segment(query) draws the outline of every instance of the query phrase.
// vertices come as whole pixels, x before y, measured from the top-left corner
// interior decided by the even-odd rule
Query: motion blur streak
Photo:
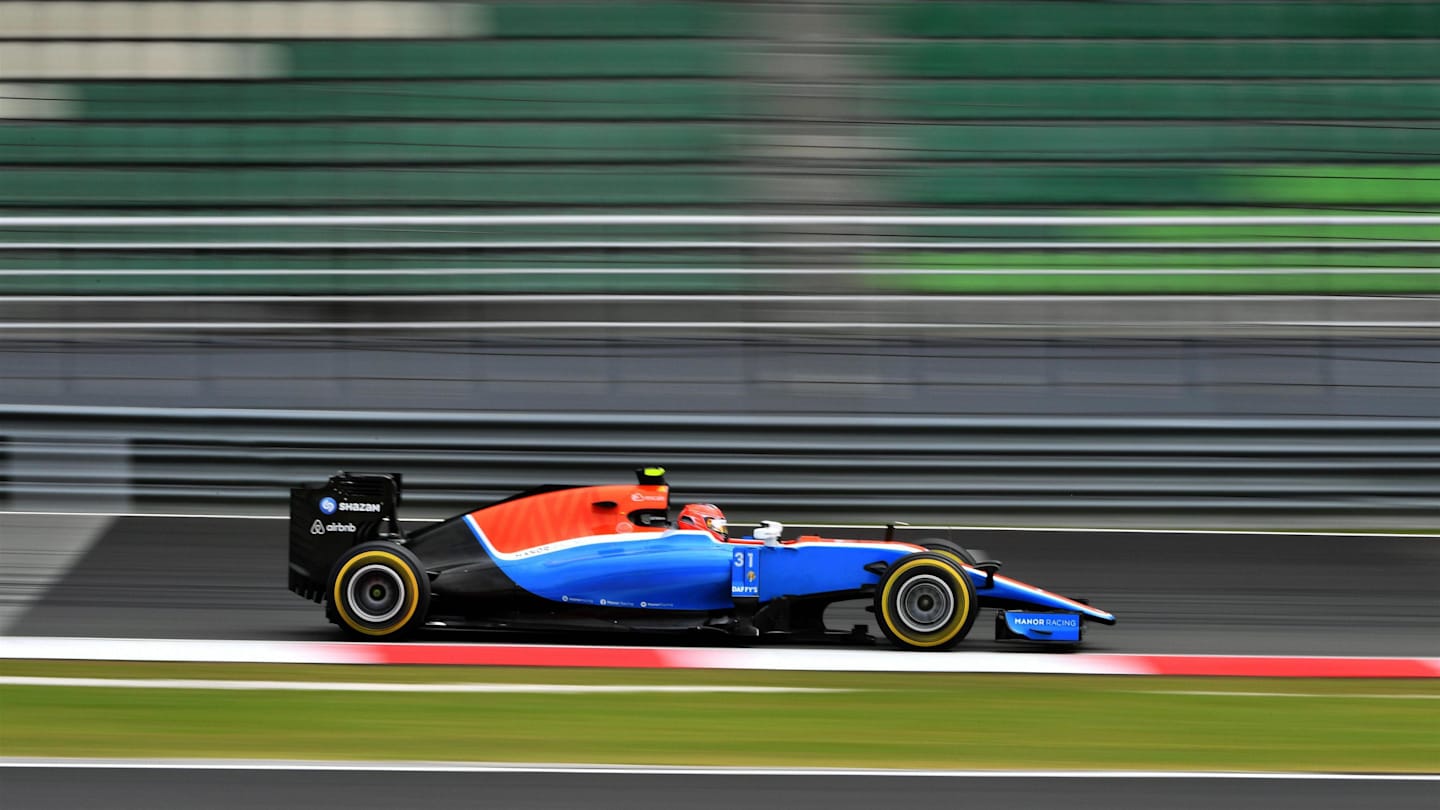
[[[23,609],[0,646],[8,655],[22,656],[27,645],[59,645],[65,657],[175,656],[171,660],[302,661],[317,653],[332,661],[415,663],[446,658],[493,664],[576,664],[586,655],[592,665],[657,667],[679,658],[727,657],[748,666],[821,665],[872,667],[1135,667],[1176,674],[1264,667],[1272,674],[1399,672],[1421,675],[1409,658],[1440,658],[1440,606],[1433,572],[1440,561],[1440,543],[1404,536],[1169,535],[1162,532],[969,531],[953,536],[970,547],[987,549],[1040,584],[1088,598],[1115,611],[1122,621],[1087,635],[1086,655],[1024,655],[986,638],[982,623],[956,654],[940,656],[892,655],[885,651],[806,648],[802,651],[701,649],[691,647],[609,646],[634,640],[607,634],[577,639],[594,647],[555,647],[553,638],[434,633],[430,644],[366,645],[343,643],[308,603],[277,585],[286,551],[286,533],[273,521],[137,517],[116,519],[83,557]],[[862,604],[833,607],[826,619],[831,626],[873,625]],[[44,544],[51,531],[65,531],[62,517],[53,529],[38,521],[22,538],[7,532],[6,545]],[[60,655],[54,648],[35,657]]]

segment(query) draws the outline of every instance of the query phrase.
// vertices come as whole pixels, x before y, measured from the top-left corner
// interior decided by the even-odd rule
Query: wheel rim
[[[952,591],[947,582],[932,574],[920,574],[902,583],[896,595],[896,602],[900,619],[905,626],[918,633],[932,633],[942,628],[954,617],[955,601]]]
[[[369,623],[378,624],[394,618],[404,606],[406,593],[403,581],[393,569],[386,565],[372,564],[362,567],[350,580],[346,589],[346,603],[357,618]]]

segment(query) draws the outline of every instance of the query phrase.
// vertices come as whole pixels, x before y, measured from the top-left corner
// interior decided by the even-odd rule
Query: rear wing
[[[347,549],[364,541],[404,538],[396,515],[403,491],[401,474],[340,472],[321,485],[302,485],[291,489],[289,531],[289,589],[314,602],[321,602],[333,563]]]

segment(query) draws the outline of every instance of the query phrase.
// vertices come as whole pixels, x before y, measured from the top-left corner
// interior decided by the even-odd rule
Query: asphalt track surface
[[[1440,656],[1440,540],[1418,537],[999,531],[956,534],[954,539],[1004,561],[1007,575],[1072,597],[1087,598],[1120,619],[1115,627],[1091,626],[1085,648],[1089,652],[1289,655]],[[334,640],[339,632],[324,619],[320,608],[285,589],[286,555],[285,521],[223,518],[116,517],[85,554],[16,618],[5,634],[42,636]],[[431,631],[431,640],[507,642],[553,641],[557,638]],[[993,621],[983,614],[961,650],[1018,649],[991,640]],[[870,621],[860,602],[831,609],[826,621],[836,629]],[[586,643],[655,643],[658,639],[608,634],[574,639]],[[45,522],[31,520],[38,537],[7,538],[6,547],[44,545]],[[725,644],[728,639],[706,635],[661,639],[662,643]]]
[[[1437,782],[1230,778],[889,776],[512,772],[278,771],[0,767],[0,794],[7,809],[101,806],[114,810],[179,806],[218,808],[343,806],[347,809],[468,806],[551,808],[720,808],[776,806],[836,810],[897,806],[996,806],[1098,808],[1267,808],[1296,805],[1318,810],[1358,807],[1432,808],[1440,793]],[[1119,614],[1118,626],[1091,630],[1089,651],[1354,655],[1440,655],[1440,541],[1424,538],[1046,532],[968,534],[954,538],[1005,560],[1007,574],[1082,598]],[[11,634],[78,636],[325,640],[338,637],[316,606],[285,590],[286,545],[284,520],[124,517],[112,519],[91,548],[5,631]],[[44,546],[47,521],[31,517],[36,537],[6,538],[5,548]],[[961,649],[996,649],[984,615]],[[869,619],[858,605],[828,617],[835,626]],[[511,636],[449,633],[446,640],[525,641]],[[593,643],[652,643],[657,640],[614,635],[579,639]],[[706,637],[673,639],[677,643],[716,643]]]
[[[263,807],[344,807],[348,809],[468,806],[639,810],[683,806],[690,810],[728,810],[739,807],[823,808],[827,810],[871,810],[903,803],[915,807],[992,806],[1186,810],[1219,807],[1235,810],[1300,806],[1315,810],[1363,807],[1434,808],[1440,784],[1421,781],[1317,781],[1241,778],[978,777],[715,774],[465,773],[318,771],[147,770],[7,768],[0,771],[7,809],[97,807],[118,810],[174,806],[182,796],[186,805],[224,810]]]

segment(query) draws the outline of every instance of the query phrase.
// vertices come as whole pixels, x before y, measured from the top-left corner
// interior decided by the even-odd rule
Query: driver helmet
[[[680,513],[676,524],[678,529],[698,529],[710,532],[713,536],[722,541],[728,541],[727,521],[723,513],[716,505],[692,503],[685,505]]]

